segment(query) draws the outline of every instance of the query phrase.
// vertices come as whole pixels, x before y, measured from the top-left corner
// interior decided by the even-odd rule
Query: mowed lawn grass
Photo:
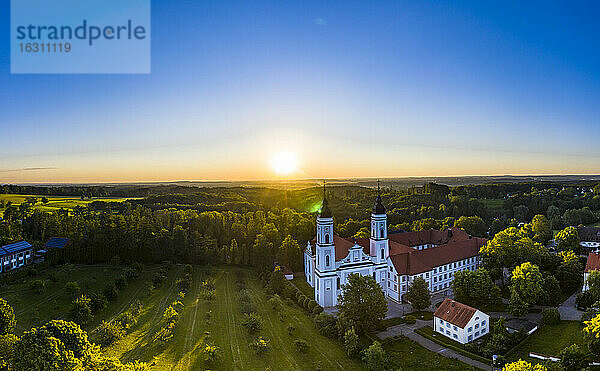
[[[262,287],[251,271],[239,268],[213,268],[195,267],[193,284],[183,301],[184,307],[173,338],[164,346],[152,340],[163,324],[162,313],[177,297],[178,292],[175,283],[180,274],[170,275],[168,280],[149,296],[141,299],[143,307],[137,323],[124,338],[103,350],[106,355],[119,357],[123,361],[140,360],[153,363],[157,369],[188,370],[257,370],[274,369],[314,370],[317,366],[324,370],[363,370],[361,363],[347,358],[341,344],[318,334],[311,318],[295,305],[285,304],[281,316],[267,304],[268,299]],[[262,320],[262,328],[257,334],[251,335],[242,324],[243,317],[237,297],[239,290],[236,285],[237,271],[241,271],[245,278],[246,286]],[[207,338],[221,349],[218,363],[206,364],[203,351]],[[208,301],[199,297],[202,281],[208,278],[214,281],[216,289],[215,299]],[[256,355],[250,344],[258,335],[270,340],[270,350],[262,356]],[[305,355],[297,351],[294,345],[295,339],[303,339],[311,346]],[[295,327],[293,335],[288,334],[288,324]]]
[[[72,306],[73,297],[68,294],[65,286],[67,282],[77,282],[83,294],[89,294],[93,292],[101,292],[108,282],[112,281],[121,275],[126,267],[105,265],[66,265],[57,267],[51,267],[42,271],[38,275],[26,278],[0,288],[0,297],[4,298],[13,307],[17,321],[16,332],[19,334],[33,327],[43,324],[52,319],[68,319],[69,312]],[[100,311],[94,319],[85,329],[92,328],[104,318],[119,310],[123,306],[123,302],[130,300],[131,296],[142,287],[143,277],[140,277],[124,288],[115,301],[111,302],[104,310]],[[45,281],[45,289],[39,294],[30,289],[30,283],[37,279]],[[51,272],[58,280],[54,283],[49,276]]]
[[[86,207],[91,202],[95,201],[118,202],[126,201],[128,198],[116,198],[109,197],[103,198],[103,197],[81,200],[80,197],[72,196],[53,196],[31,195],[5,194],[0,194],[0,199],[6,202],[10,202],[14,205],[19,205],[25,201],[29,197],[36,197],[39,201],[35,204],[34,209],[42,211],[49,211],[47,212],[58,210],[62,208],[71,210],[78,206]],[[50,201],[46,204],[42,204],[41,201],[42,197],[45,197]],[[4,210],[0,210],[0,214],[1,216]]]
[[[583,327],[582,323],[578,321],[562,321],[556,325],[544,325],[531,335],[512,353],[508,354],[507,358],[511,361],[515,361],[521,359],[526,360],[529,362],[543,363],[543,361],[537,360],[529,357],[529,352],[533,352],[551,356],[557,356],[564,348],[573,344],[577,344],[586,349],[585,343],[582,331]]]
[[[480,199],[479,201],[485,205],[490,211],[500,211],[503,209],[504,199]]]
[[[383,341],[383,345],[386,352],[389,355],[392,369],[418,371],[441,370],[452,370],[461,371],[465,370],[469,371],[478,369],[452,358],[448,358],[428,350],[417,343],[403,336],[398,336]]]

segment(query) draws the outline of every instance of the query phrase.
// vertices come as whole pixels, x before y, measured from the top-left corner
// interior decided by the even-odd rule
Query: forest
[[[0,187],[2,192],[34,195],[19,205],[2,203],[3,219],[0,225],[0,243],[4,244],[24,239],[40,247],[51,237],[58,236],[71,239],[67,249],[51,252],[49,258],[59,262],[84,263],[106,263],[116,256],[125,262],[159,263],[165,261],[197,264],[222,263],[256,266],[270,266],[274,260],[296,271],[302,271],[302,250],[314,235],[316,213],[320,207],[323,195],[323,187],[292,189],[249,187],[183,187],[179,186],[75,187],[29,187],[6,185]],[[496,233],[508,227],[531,221],[534,215],[546,215],[555,231],[570,225],[592,225],[600,220],[600,185],[592,183],[571,183],[532,182],[487,184],[450,187],[433,183],[402,189],[383,187],[380,192],[387,210],[390,232],[429,229],[462,228],[472,235],[491,238]],[[335,219],[336,233],[343,237],[368,236],[370,210],[378,192],[376,188],[350,185],[335,185],[326,187],[326,194]],[[50,212],[36,210],[36,204],[44,195],[79,195],[83,197],[116,197],[131,198],[124,201],[91,201],[87,207],[77,206]]]

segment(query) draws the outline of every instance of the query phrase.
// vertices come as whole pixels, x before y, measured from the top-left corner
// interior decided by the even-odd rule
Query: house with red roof
[[[488,315],[474,308],[451,299],[447,297],[434,313],[433,318],[434,331],[460,343],[463,344],[473,341],[489,333],[490,320]]]
[[[589,288],[587,281],[588,281],[589,274],[593,271],[599,271],[600,269],[600,253],[595,253],[591,252],[588,256],[586,264],[584,271],[584,281],[582,291],[587,291]]]
[[[334,224],[333,217],[325,195],[317,219],[317,233],[314,239],[308,242],[304,254],[305,275],[308,284],[314,288],[316,301],[323,307],[335,306],[343,285],[347,283],[350,274],[371,275],[379,284],[388,298],[402,303],[410,282],[420,276],[427,282],[432,293],[450,294],[453,277],[457,271],[468,270],[476,270],[479,264],[479,250],[486,243],[487,239],[472,237],[459,228],[451,228],[445,231],[431,230],[388,234],[386,210],[378,194],[371,215],[371,234],[369,238],[343,238],[332,233]]]

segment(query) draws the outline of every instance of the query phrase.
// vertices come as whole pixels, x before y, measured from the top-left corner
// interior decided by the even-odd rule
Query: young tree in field
[[[410,283],[406,296],[406,299],[410,302],[413,308],[418,311],[423,310],[427,308],[431,305],[431,296],[428,287],[427,283],[422,277],[418,277]]]
[[[483,237],[487,235],[488,228],[483,219],[478,216],[461,216],[455,223],[455,227],[465,230],[468,234],[479,237]]]
[[[8,303],[5,299],[0,298],[0,335],[12,334],[16,325],[16,321],[13,309]]]
[[[507,364],[503,367],[503,371],[548,371],[546,367],[542,365],[538,364],[532,365],[532,364],[522,360],[521,360]]]
[[[534,233],[533,239],[538,242],[544,245],[552,238],[552,227],[550,221],[543,215],[537,214],[532,220],[531,226]]]
[[[352,327],[344,333],[344,345],[346,352],[349,357],[354,358],[358,356],[360,352],[360,345],[359,338],[355,331],[354,327]]]
[[[538,299],[542,293],[543,287],[543,278],[538,266],[527,262],[515,267],[512,273],[511,280],[511,293],[514,292],[524,301],[529,305],[537,302]]]
[[[339,316],[343,317],[355,324],[355,330],[359,333],[365,333],[377,327],[382,319],[387,315],[387,302],[379,284],[370,276],[364,276],[357,274],[351,274],[348,278],[348,284],[342,286],[342,292],[338,298],[338,304]]]
[[[480,268],[476,271],[465,270],[454,273],[453,290],[456,300],[462,303],[475,307],[491,305],[497,303],[500,299],[500,289],[493,282],[488,272],[484,268]]]
[[[555,239],[558,244],[558,250],[563,251],[572,250],[575,254],[579,254],[581,251],[580,241],[577,228],[570,226],[560,231],[559,231],[555,237]]]
[[[374,341],[372,345],[370,346],[364,351],[363,358],[368,370],[378,371],[379,370],[385,370],[387,365],[387,356],[380,342]]]
[[[81,325],[87,324],[93,317],[92,315],[92,311],[90,306],[91,300],[87,297],[85,295],[81,295],[80,297],[73,301],[73,306],[70,313],[70,316],[73,321]]]

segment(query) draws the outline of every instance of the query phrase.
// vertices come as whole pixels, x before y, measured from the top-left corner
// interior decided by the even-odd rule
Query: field
[[[88,331],[91,340],[96,341],[101,320],[109,321],[125,310],[137,299],[141,301],[143,308],[136,323],[124,337],[103,350],[105,354],[118,357],[124,361],[139,359],[153,363],[158,370],[170,369],[179,370],[211,369],[224,370],[263,370],[269,368],[293,369],[360,370],[362,365],[346,356],[341,344],[318,334],[311,318],[296,306],[285,303],[281,312],[274,311],[267,303],[267,297],[262,287],[249,271],[241,270],[246,279],[247,288],[262,320],[262,328],[257,335],[250,335],[241,323],[243,316],[238,305],[236,282],[237,269],[233,268],[195,268],[192,286],[183,301],[185,305],[174,336],[166,345],[158,345],[151,340],[161,327],[163,311],[177,298],[176,280],[183,275],[183,266],[175,266],[169,270],[167,281],[148,294],[147,282],[158,267],[148,267],[119,294],[118,298],[97,314],[92,322],[83,328]],[[111,280],[119,276],[125,268],[109,266],[96,266],[70,265],[51,269],[2,288],[0,293],[14,308],[18,323],[16,332],[20,334],[33,326],[40,325],[53,318],[67,319],[71,300],[65,288],[66,281],[78,282],[85,294],[100,290]],[[221,350],[220,360],[214,365],[204,364],[203,351],[208,336]],[[206,279],[215,280],[216,298],[210,301],[199,299],[201,282]],[[249,344],[259,334],[270,341],[270,350],[262,356],[256,355]],[[39,279],[45,280],[47,286],[40,295],[29,288],[30,282]],[[308,353],[300,353],[293,344],[295,339],[304,339],[309,345]],[[295,328],[291,336],[288,332],[289,323]],[[50,281],[50,272],[56,282]]]
[[[184,305],[173,338],[165,343],[154,341],[155,336],[164,325],[163,311],[178,298],[177,280],[183,276],[184,266],[176,265],[170,268],[164,282],[152,290],[147,287],[160,266],[146,266],[140,274],[122,289],[116,299],[95,315],[93,320],[83,327],[88,333],[91,341],[99,342],[101,321],[112,321],[139,300],[142,306],[136,321],[123,337],[101,350],[108,356],[114,356],[124,361],[140,360],[152,363],[152,370],[263,370],[267,369],[312,370],[363,370],[363,364],[347,356],[340,342],[324,337],[318,333],[311,317],[294,303],[284,301],[281,310],[276,310],[268,303],[268,297],[253,271],[241,268],[225,267],[194,267],[192,284],[182,301]],[[0,297],[4,298],[13,306],[17,319],[16,335],[53,319],[68,319],[73,295],[65,288],[66,282],[77,282],[84,294],[98,292],[125,272],[126,267],[105,265],[66,265],[46,269],[34,276],[24,278],[0,288]],[[403,337],[399,337],[383,342],[395,369],[428,370],[431,365],[448,370],[464,370],[467,366],[461,362],[440,356]],[[247,291],[257,313],[261,317],[262,327],[256,334],[250,334],[242,324],[243,316],[239,301],[240,280]],[[210,364],[205,361],[204,349],[209,342],[221,348],[218,362]],[[250,344],[260,335],[269,341],[269,351],[258,356]],[[215,295],[212,300],[203,296],[203,282],[213,282]],[[293,341],[302,339],[308,343],[308,351],[302,354],[296,347]],[[37,294],[31,287],[31,282],[42,279],[47,285]]]
[[[529,357],[529,352],[533,352],[548,355],[556,356],[564,348],[573,344],[577,344],[587,349],[584,343],[582,331],[583,325],[578,321],[561,321],[561,323],[554,325],[548,325],[542,326],[525,340],[514,352],[507,355],[507,359],[511,361],[515,361],[519,359],[527,360],[529,362],[538,362],[534,359]]]
[[[78,197],[58,196],[23,195],[11,194],[0,194],[0,201],[9,202],[9,201],[14,205],[19,205],[29,197],[36,197],[39,201],[35,204],[34,209],[42,211],[54,211],[63,208],[71,210],[77,206],[85,207],[91,202],[95,201],[120,202],[125,201],[125,198],[94,198],[82,200]],[[42,197],[45,197],[50,201],[46,204],[42,204],[41,199]],[[4,211],[0,209],[0,217]]]
[[[489,211],[494,212],[498,211],[500,213],[503,209],[503,204],[505,200],[503,199],[480,199],[479,201],[487,207]]]

